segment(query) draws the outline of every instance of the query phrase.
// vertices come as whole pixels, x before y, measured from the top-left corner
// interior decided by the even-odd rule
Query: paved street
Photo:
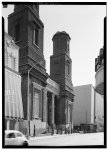
[[[85,145],[103,145],[104,143],[104,137],[103,133],[93,133],[85,134],[73,133],[75,134],[67,135],[57,135],[44,137],[40,137],[30,138],[30,145],[37,146],[70,146]]]

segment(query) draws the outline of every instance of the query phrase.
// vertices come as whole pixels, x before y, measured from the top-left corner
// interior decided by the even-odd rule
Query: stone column
[[[66,115],[66,126],[68,123],[68,101],[65,102]]]
[[[7,130],[9,130],[10,122],[8,118],[7,121]]]
[[[54,112],[55,114],[54,110],[55,112],[54,107],[54,100],[55,96],[52,92],[52,124],[56,123],[55,122],[54,117]]]
[[[72,115],[71,120],[72,118],[71,123],[71,133],[73,133],[73,104],[72,102],[71,107],[72,112],[71,112],[72,114],[71,117]]]
[[[17,119],[15,122],[15,130],[19,130],[19,123]]]
[[[43,121],[47,123],[47,89],[45,87],[43,90]]]
[[[54,110],[55,112],[54,107],[54,100],[55,96],[52,92],[52,104],[51,102],[52,106],[52,136],[54,133],[54,124],[55,122],[54,117],[54,112],[55,114]]]

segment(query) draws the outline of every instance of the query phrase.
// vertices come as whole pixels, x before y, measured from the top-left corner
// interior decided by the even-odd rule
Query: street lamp
[[[29,138],[29,130],[30,128],[29,129],[30,125],[29,110],[29,74],[32,69],[36,67],[32,66],[28,71],[28,86],[27,99],[27,116],[28,118],[27,117],[28,121],[27,136],[28,140]],[[40,62],[35,64],[35,65],[39,65],[40,64],[41,66],[42,62],[41,60]]]

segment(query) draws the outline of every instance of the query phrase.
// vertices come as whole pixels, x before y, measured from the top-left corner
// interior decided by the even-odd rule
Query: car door
[[[5,145],[15,145],[16,138],[15,137],[15,133],[13,132],[9,133],[8,133],[5,138]]]
[[[17,145],[22,145],[24,141],[24,139],[23,135],[19,132],[16,133]]]

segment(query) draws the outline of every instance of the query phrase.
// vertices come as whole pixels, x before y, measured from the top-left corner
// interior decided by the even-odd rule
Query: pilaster
[[[56,123],[55,122],[54,117],[55,111],[54,113],[55,110],[54,109],[55,105],[54,107],[54,100],[55,96],[52,92],[52,124]]]
[[[7,130],[9,130],[10,122],[9,118],[8,120],[7,118]]]
[[[47,112],[48,114],[47,109],[47,102],[48,104],[47,99],[47,92],[46,88],[43,88],[43,122],[47,122],[48,117],[47,119]]]

